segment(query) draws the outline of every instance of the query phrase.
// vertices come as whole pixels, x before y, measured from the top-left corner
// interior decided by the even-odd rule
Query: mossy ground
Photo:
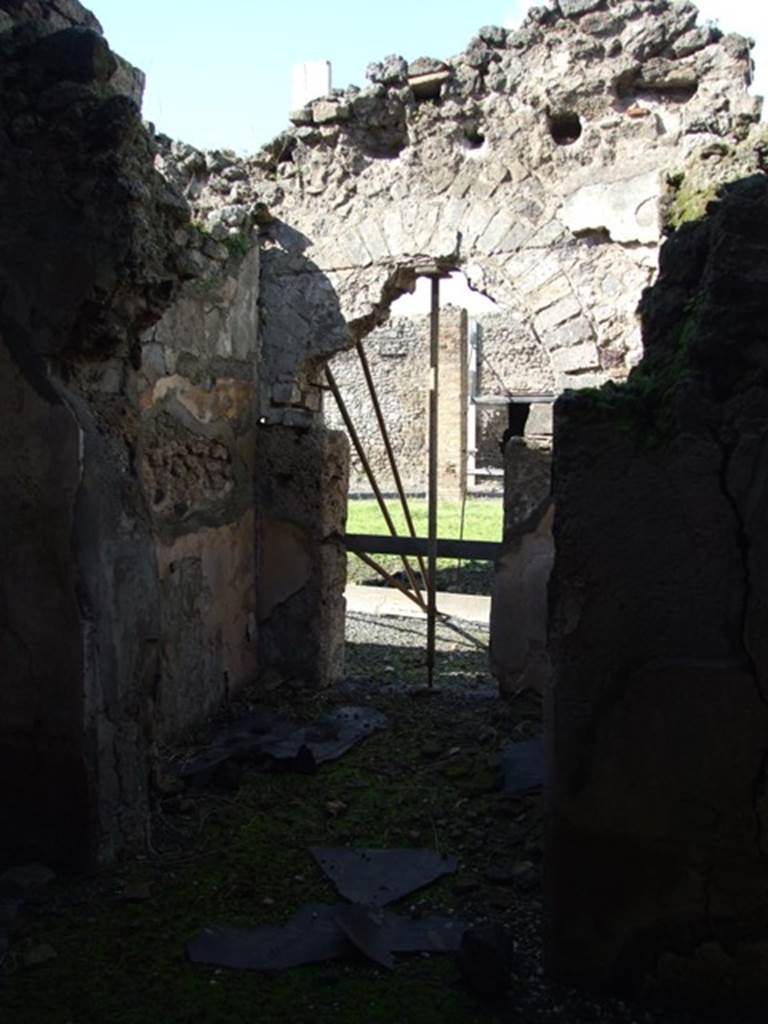
[[[184,942],[206,923],[281,924],[304,902],[339,899],[306,850],[311,845],[426,846],[459,856],[466,872],[478,877],[480,887],[460,896],[454,878],[447,878],[393,908],[407,914],[410,907],[451,911],[463,918],[511,915],[514,894],[482,886],[483,867],[493,858],[510,852],[509,827],[530,839],[520,822],[538,822],[538,800],[508,801],[499,794],[499,748],[511,732],[537,731],[537,702],[525,697],[515,707],[458,696],[414,697],[407,684],[421,681],[422,651],[414,650],[399,663],[397,648],[383,658],[381,650],[360,650],[351,667],[361,681],[378,662],[383,682],[397,676],[400,693],[367,691],[368,699],[390,716],[391,727],[312,776],[247,772],[237,791],[209,790],[164,796],[154,820],[153,843],[158,852],[90,878],[58,881],[23,914],[0,980],[0,1020],[21,1024],[232,1024],[263,1022],[462,1024],[497,1020],[499,1011],[476,1000],[464,988],[453,958],[405,957],[391,973],[362,961],[303,967],[271,975],[194,967],[185,959]],[[442,663],[451,680],[476,686],[480,654],[455,646]],[[57,957],[36,968],[24,967],[24,954],[43,943],[55,949]],[[293,712],[312,717],[339,694],[301,700]],[[327,806],[337,800],[346,806],[335,818]],[[139,902],[124,898],[138,892]]]

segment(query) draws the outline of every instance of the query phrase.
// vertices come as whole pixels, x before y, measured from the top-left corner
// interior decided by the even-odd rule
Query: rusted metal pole
[[[440,279],[437,273],[431,278],[430,347],[429,410],[428,521],[428,589],[427,616],[427,680],[429,688],[434,685],[437,611],[436,604],[437,523],[438,501],[438,421],[439,373]]]
[[[386,425],[368,360],[362,344],[358,339],[355,345],[381,434],[407,526],[412,538],[417,537],[413,520],[397,462]],[[419,554],[418,561],[422,578],[426,584],[427,572],[423,558]]]
[[[360,439],[343,398],[330,368],[326,366],[325,370],[326,378],[345,424],[351,440],[377,501],[390,533],[394,537],[398,536],[396,528]],[[406,557],[401,555],[401,560],[415,595],[415,601],[426,612],[426,606],[409,561]]]

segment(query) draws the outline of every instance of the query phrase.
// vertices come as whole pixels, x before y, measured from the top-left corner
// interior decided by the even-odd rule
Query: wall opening
[[[466,124],[463,129],[463,136],[466,149],[475,150],[482,148],[485,143],[485,136],[480,127],[475,124]]]
[[[571,145],[581,137],[583,129],[581,120],[578,114],[572,111],[548,113],[548,125],[550,133],[555,143],[562,146]]]

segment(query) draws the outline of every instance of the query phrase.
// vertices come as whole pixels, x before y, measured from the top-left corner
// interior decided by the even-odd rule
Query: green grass
[[[464,512],[464,522],[462,531],[462,506],[458,503],[442,503],[438,510],[438,537],[443,538],[501,542],[503,529],[503,500],[499,497],[467,500]],[[351,499],[348,506],[347,532],[357,534],[389,535],[389,531],[376,499]],[[490,564],[470,561],[462,563],[462,573],[476,582],[467,584],[470,591],[481,592],[486,590]],[[351,583],[380,582],[380,578],[358,558],[351,554],[348,560],[347,579]],[[411,500],[409,504],[417,536],[426,538],[428,531],[428,509],[426,500]],[[442,589],[466,589],[446,570],[457,570],[458,562],[454,559],[438,559],[438,570],[442,576],[437,585]],[[399,500],[395,498],[386,501],[399,535],[409,535]],[[397,556],[373,555],[374,559],[388,571],[394,573],[402,571],[402,560]],[[415,567],[417,560],[411,560]]]
[[[502,536],[503,506],[502,498],[472,499],[467,501],[464,513],[464,529],[461,533],[461,505],[457,503],[442,503],[438,510],[438,536],[442,538],[460,538],[487,541],[500,541]],[[389,532],[378,504],[374,499],[350,500],[348,507],[347,532],[365,534],[388,534]],[[428,513],[427,502],[423,500],[411,500],[409,504],[418,537],[427,537]],[[399,533],[407,534],[405,519],[398,499],[388,499],[387,504]]]

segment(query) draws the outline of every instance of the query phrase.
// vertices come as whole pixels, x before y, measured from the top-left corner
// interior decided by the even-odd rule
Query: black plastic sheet
[[[208,750],[186,764],[181,772],[181,777],[197,785],[207,785],[229,759],[248,761],[266,770],[279,769],[310,773],[320,765],[337,759],[372,734],[387,727],[388,721],[385,715],[370,707],[341,706],[309,724],[296,723],[283,719],[268,711],[257,712],[232,724],[216,739]]]
[[[502,755],[502,767],[504,778],[504,795],[513,796],[541,787],[545,776],[545,757],[543,740],[539,738],[533,740],[508,744]]]
[[[243,970],[282,970],[302,965],[362,955],[381,966],[390,969],[395,965],[394,954],[456,952],[460,947],[466,925],[450,917],[437,915],[421,919],[404,918],[386,910],[350,904],[308,904],[297,911],[284,927],[235,928],[223,926],[206,927],[187,943],[187,955],[193,963]]]
[[[447,858],[431,850],[416,849],[321,848],[313,847],[309,851],[340,894],[351,902],[376,907],[381,907],[420,889],[441,877],[456,872],[458,864],[455,858]]]

